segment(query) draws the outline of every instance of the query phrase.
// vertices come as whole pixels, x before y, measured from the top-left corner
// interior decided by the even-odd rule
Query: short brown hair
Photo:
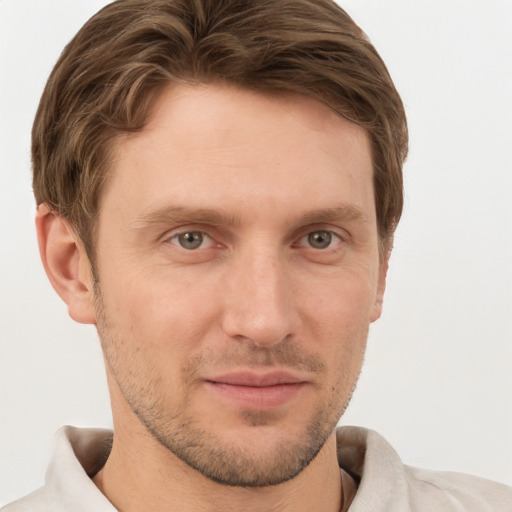
[[[92,260],[94,229],[102,188],[108,175],[108,155],[117,134],[141,130],[146,122],[151,101],[163,86],[172,82],[203,83],[221,81],[264,92],[289,92],[305,94],[322,102],[344,117],[366,129],[372,145],[376,212],[380,241],[390,239],[401,214],[403,203],[402,165],[406,156],[408,138],[405,114],[401,100],[382,60],[363,32],[342,9],[330,0],[118,0],[102,9],[86,23],[64,50],[50,76],[40,102],[32,132],[33,184],[37,204],[45,203],[74,226]]]

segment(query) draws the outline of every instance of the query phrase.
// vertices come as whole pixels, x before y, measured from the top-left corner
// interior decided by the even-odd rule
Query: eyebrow
[[[231,226],[239,226],[241,222],[239,217],[227,213],[219,209],[192,208],[180,206],[169,206],[157,210],[142,214],[131,221],[132,226],[136,229],[143,229],[161,224],[178,223],[205,224],[216,226],[224,225]]]
[[[221,209],[193,208],[182,206],[169,206],[157,210],[142,214],[131,221],[130,223],[136,230],[140,230],[164,224],[178,223],[195,224],[205,224],[215,226],[224,226],[237,227],[242,224],[240,216],[229,214]],[[317,209],[309,211],[302,215],[294,224],[305,225],[319,223],[325,223],[337,221],[369,223],[368,216],[354,205],[343,205],[338,207]]]
[[[366,224],[370,222],[368,216],[360,209],[353,205],[344,205],[337,207],[313,210],[305,213],[300,219],[300,223],[304,225],[318,223],[325,223],[343,220],[347,222],[360,222]]]

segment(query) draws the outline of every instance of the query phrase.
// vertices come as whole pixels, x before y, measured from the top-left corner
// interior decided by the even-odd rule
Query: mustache
[[[308,352],[298,347],[296,343],[290,342],[284,342],[268,347],[261,347],[256,345],[251,340],[239,341],[236,345],[223,349],[206,349],[199,354],[194,355],[183,369],[183,375],[186,380],[192,379],[205,364],[210,368],[215,368],[219,370],[228,370],[238,367],[248,368],[277,367],[300,371],[305,371],[318,374],[324,372],[326,368],[325,362],[316,354]]]

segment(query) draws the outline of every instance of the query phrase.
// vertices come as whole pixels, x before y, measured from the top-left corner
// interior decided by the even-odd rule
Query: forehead
[[[360,208],[373,210],[372,164],[369,141],[365,130],[339,116],[318,101],[298,94],[264,94],[231,86],[215,84],[194,86],[174,85],[164,90],[155,102],[145,128],[140,132],[121,137],[116,143],[111,177],[105,191],[105,202],[122,198],[139,211],[165,208],[175,203],[210,209],[214,206],[227,208],[237,202],[250,201],[271,212],[278,202],[312,209],[337,207],[339,203],[352,203]]]

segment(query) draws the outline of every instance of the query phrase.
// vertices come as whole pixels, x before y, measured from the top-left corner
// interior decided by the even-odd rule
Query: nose
[[[248,251],[247,256],[238,258],[228,271],[229,275],[225,281],[226,287],[223,292],[225,300],[222,320],[224,332],[230,337],[240,340],[248,340],[260,347],[275,345],[296,334],[299,323],[299,316],[294,299],[292,272],[276,251],[268,250]]]

